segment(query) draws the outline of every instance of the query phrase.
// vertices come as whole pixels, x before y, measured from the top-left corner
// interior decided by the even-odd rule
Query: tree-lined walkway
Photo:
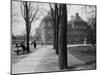
[[[32,53],[24,58],[19,62],[15,64],[12,65],[12,73],[27,73],[34,72],[34,70],[39,63],[39,62],[42,58],[44,55],[44,53],[45,55],[48,50],[48,46],[46,47],[40,48],[40,49]]]
[[[70,37],[67,37],[67,30],[70,28],[68,22],[68,5],[66,4],[61,4],[53,3],[55,4],[49,3],[50,9],[45,9],[45,7],[41,8],[39,6],[43,6],[40,4],[38,5],[38,3],[35,4],[34,2],[22,1],[21,2],[19,0],[18,4],[18,7],[20,2],[20,11],[20,12],[24,21],[21,22],[24,23],[25,23],[25,32],[24,36],[22,32],[20,33],[21,36],[18,34],[16,34],[15,38],[12,39],[12,45],[14,45],[15,40],[16,42],[16,48],[21,47],[17,45],[17,41],[18,41],[19,44],[21,42],[17,40],[22,40],[23,40],[21,43],[22,51],[20,50],[21,52],[18,51],[18,48],[15,52],[21,56],[15,56],[12,52],[12,72],[15,73],[23,73],[40,72],[57,71],[62,70],[60,71],[69,70],[75,70],[88,69],[84,66],[87,66],[89,70],[92,62],[94,66],[95,66],[96,58],[95,49],[82,50],[83,46],[84,48],[84,49],[88,47],[84,47],[84,46],[88,42],[92,44],[94,46],[96,40],[95,37],[95,31],[96,33],[95,27],[96,26],[92,27],[86,22],[83,21],[85,20],[81,20],[81,18],[78,13],[76,13],[75,20],[74,22],[73,18],[75,17],[72,18],[73,22],[71,24],[73,25],[71,26],[72,32],[69,31],[69,33],[73,33],[73,28],[77,28],[83,30],[81,31],[83,32],[79,31],[78,32],[75,29],[75,36],[69,35],[68,36]],[[35,49],[32,49],[33,47],[31,46],[30,48],[30,44],[31,40],[34,40],[34,48],[35,48],[35,41],[45,44],[46,42],[47,44],[52,43],[53,45],[54,46],[48,45],[44,46],[40,48]],[[36,29],[32,29],[33,26],[32,25],[36,20],[40,20],[41,18],[41,23],[39,24],[44,26],[38,26],[39,28],[35,27],[37,28],[36,31],[33,31]],[[65,46],[68,44],[68,40],[72,41],[70,42],[72,43],[76,42],[76,43],[80,42],[81,43],[83,39],[84,41],[84,45],[75,45],[71,45]],[[93,62],[89,61],[89,64],[87,61],[87,63],[85,62],[89,59],[90,60],[93,58]],[[77,35],[77,32],[79,35],[76,39],[80,39],[78,40],[74,40]],[[44,18],[43,16],[40,16],[46,11],[47,14],[44,14]],[[82,26],[81,27],[77,25],[79,22],[79,25],[81,22]],[[80,49],[75,48],[78,46],[82,46],[81,47]],[[67,39],[71,37],[72,37],[73,40]],[[91,32],[93,32],[93,36],[89,36],[91,35]],[[15,12],[11,15],[14,16]],[[20,54],[19,53],[23,52],[22,56],[21,54]],[[80,34],[81,33],[85,35],[84,36]],[[24,55],[24,51],[26,50],[26,52]],[[39,23],[35,24],[33,25],[39,25],[37,24]],[[31,50],[35,50],[33,51],[31,53]],[[72,24],[75,23],[76,23],[77,21],[77,24]],[[16,24],[17,26],[17,22],[16,20]],[[86,24],[85,26],[82,24]],[[81,36],[83,38],[80,38],[80,36]],[[71,47],[71,49],[69,48],[67,47]],[[89,67],[86,65],[90,65]],[[13,6],[13,3],[12,1],[12,5]],[[93,24],[96,25],[96,23]],[[12,50],[14,50],[13,47]],[[15,4],[16,5],[17,7],[17,4]],[[46,19],[48,20],[43,20]],[[36,32],[35,34],[33,33]],[[53,35],[51,34],[54,33]],[[52,49],[54,48],[55,50]],[[14,8],[12,7],[12,9]],[[84,30],[85,28],[85,32]],[[14,33],[13,35],[15,35]],[[53,39],[53,43],[52,41]],[[19,7],[18,8],[19,10]],[[14,23],[14,20],[13,21]],[[49,21],[50,20],[52,21]],[[49,29],[51,30],[48,30]],[[87,34],[88,33],[90,34]],[[49,34],[51,35],[48,35]],[[46,37],[47,36],[49,37]],[[87,40],[84,40],[85,39]],[[26,42],[23,42],[24,41]],[[87,60],[84,60],[85,59]]]
[[[49,46],[46,46],[42,48],[42,47],[37,50],[36,52],[32,53],[25,58],[23,59],[19,62],[12,65],[12,72],[13,74],[20,73],[28,73],[41,72],[45,72],[56,71],[60,71],[58,67],[58,55],[55,54],[55,50],[52,49],[52,46],[48,45]],[[91,67],[86,65],[85,66],[85,62],[81,60],[80,60],[76,57],[68,52],[68,63],[69,69],[66,70],[75,70],[88,69]],[[71,48],[71,45],[70,46]]]

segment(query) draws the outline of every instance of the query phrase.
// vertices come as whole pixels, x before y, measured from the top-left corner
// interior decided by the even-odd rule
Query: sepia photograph
[[[63,72],[89,70],[96,70],[96,5],[89,5],[60,3],[45,2],[31,1],[11,0],[11,74],[29,74],[40,73],[59,72]]]

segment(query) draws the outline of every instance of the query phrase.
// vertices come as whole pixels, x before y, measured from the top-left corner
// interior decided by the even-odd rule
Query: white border
[[[10,0],[1,0],[0,5],[0,75],[9,75],[10,73]],[[32,74],[26,74],[29,75],[62,75],[60,74],[64,75],[68,74],[73,75],[78,75],[82,74],[80,75],[86,75],[84,74],[89,75],[99,75],[100,71],[100,63],[99,65],[100,61],[100,49],[99,51],[100,47],[99,48],[100,41],[99,43],[100,39],[100,35],[99,37],[100,33],[99,35],[100,27],[100,20],[99,22],[100,18],[100,2],[99,2],[100,0],[29,0],[32,1],[37,1],[46,2],[50,2],[65,3],[80,4],[96,5],[97,5],[97,70],[78,71],[64,72],[58,72],[48,73]]]

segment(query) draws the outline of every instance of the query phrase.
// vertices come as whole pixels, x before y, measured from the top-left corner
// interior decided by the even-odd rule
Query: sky
[[[13,1],[12,4],[12,34],[17,35],[21,35],[25,34],[25,22],[21,14],[20,3],[16,1]],[[87,8],[89,7],[88,6],[78,5],[67,5],[68,16],[68,20],[70,20],[71,16],[75,16],[75,13],[79,13],[79,14],[83,19],[83,20],[87,21],[87,20],[89,16],[90,15],[86,13],[86,10],[87,10],[88,12],[92,10]],[[35,3],[33,4],[36,9],[37,5],[39,5],[39,9],[42,9],[42,12],[38,11],[40,12],[39,15],[40,13],[40,18],[34,22],[32,23],[31,34],[32,35],[36,34],[35,33],[35,29],[40,25],[41,21],[47,14],[50,10],[49,4],[47,3]],[[94,10],[95,9],[94,5],[92,9]],[[85,9],[86,7],[87,9]]]

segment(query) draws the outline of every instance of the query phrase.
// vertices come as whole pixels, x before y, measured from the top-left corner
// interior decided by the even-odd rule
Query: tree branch
[[[35,18],[38,11],[38,6],[37,9],[34,14],[31,20],[30,19],[30,23],[32,23],[34,19]]]
[[[50,3],[49,4],[51,11],[51,15],[53,20],[55,21],[54,12],[52,11],[54,11]]]
[[[20,4],[21,10],[21,14],[25,21],[26,19],[25,9],[25,5],[24,2],[21,2],[21,6]]]

